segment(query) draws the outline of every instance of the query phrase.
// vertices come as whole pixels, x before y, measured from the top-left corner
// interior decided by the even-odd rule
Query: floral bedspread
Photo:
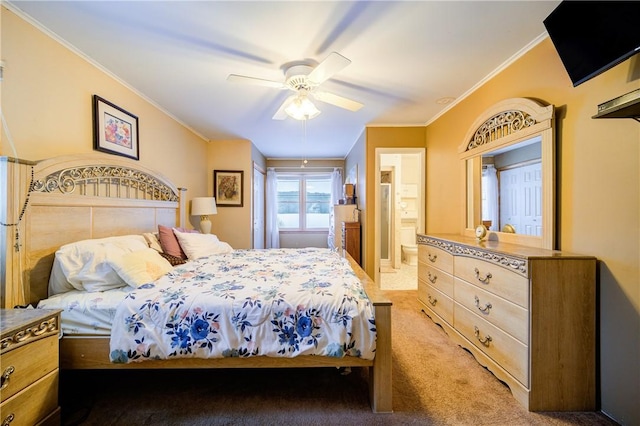
[[[347,260],[328,248],[236,250],[228,254],[218,254],[198,259],[177,267],[154,283],[149,283],[129,293],[117,309],[111,333],[110,360],[116,363],[138,362],[147,359],[245,357],[255,356],[288,357],[311,354],[332,357],[355,356],[367,359],[374,359],[376,334],[373,307]]]

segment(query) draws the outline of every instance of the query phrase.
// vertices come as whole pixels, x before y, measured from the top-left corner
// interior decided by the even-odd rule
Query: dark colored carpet
[[[64,425],[380,425],[616,425],[612,420],[597,412],[530,413],[523,409],[511,395],[509,388],[476,362],[472,355],[452,342],[443,331],[422,312],[415,291],[387,291],[393,303],[393,394],[394,414],[373,414],[369,406],[367,372],[363,369],[355,369],[349,375],[333,368],[309,369],[271,369],[261,370],[239,369],[220,370],[96,371],[64,371],[61,377],[61,402]]]

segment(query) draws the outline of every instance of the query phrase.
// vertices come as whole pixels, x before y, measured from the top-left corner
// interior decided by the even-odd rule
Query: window
[[[329,228],[329,217],[331,206],[331,174],[325,173],[323,174],[293,174],[287,175],[279,174],[277,182],[278,200],[278,224],[280,229],[285,231],[298,230],[302,231],[311,230],[323,230]]]

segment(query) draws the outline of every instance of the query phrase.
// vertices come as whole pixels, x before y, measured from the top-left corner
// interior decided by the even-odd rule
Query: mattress
[[[37,306],[38,309],[61,309],[61,328],[63,335],[86,335],[111,336],[111,325],[114,319],[117,307],[133,289],[129,286],[101,292],[91,292],[74,290],[52,296],[39,302]]]

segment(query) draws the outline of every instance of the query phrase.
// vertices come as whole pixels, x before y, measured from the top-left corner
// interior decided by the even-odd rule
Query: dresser
[[[360,266],[361,264],[361,239],[360,222],[342,222],[342,249],[346,251]]]
[[[59,311],[32,309],[1,309],[0,314],[1,342],[0,363],[2,372],[0,390],[1,405],[0,409],[3,425],[60,425],[60,408],[58,404],[59,348],[58,336],[60,331],[60,322]]]
[[[342,222],[354,221],[357,216],[357,205],[353,204],[340,204],[332,206],[329,214],[328,248],[338,251],[342,254],[343,243]]]
[[[510,387],[515,398],[529,411],[595,411],[596,405],[596,258],[493,241],[483,241],[456,235],[418,235],[418,298],[428,316],[443,328],[453,340],[473,354],[477,361]]]

